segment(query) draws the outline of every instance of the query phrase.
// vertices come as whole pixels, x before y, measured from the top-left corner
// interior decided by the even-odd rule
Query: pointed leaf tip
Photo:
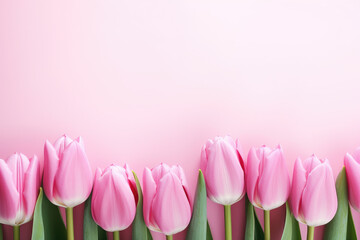
[[[348,200],[348,194],[346,172],[345,167],[343,167],[336,180],[336,189],[338,201],[338,206],[337,211],[333,219],[325,226],[324,235],[324,239],[331,240],[343,239],[352,240],[356,240],[357,238],[352,216],[350,206]]]
[[[212,239],[211,231],[207,219],[207,202],[206,189],[205,180],[201,168],[199,171],[197,184],[192,215],[190,223],[188,229],[186,239],[189,240],[197,239],[202,240],[208,240]]]
[[[63,221],[60,214],[59,208],[51,203],[43,192],[43,188],[40,188],[39,193],[34,212],[33,223],[32,238],[30,239],[37,240],[57,240],[66,239],[66,229]]]
[[[138,203],[136,209],[136,213],[135,218],[132,224],[132,239],[135,240],[152,240],[152,238],[151,234],[144,221],[143,214],[143,198],[141,186],[138,178],[135,172],[133,171],[132,171],[135,181],[137,189],[138,195]]]
[[[264,238],[264,233],[256,214],[254,207],[250,202],[247,195],[245,195],[246,215],[245,240],[263,240]]]
[[[292,214],[289,207],[288,203],[286,203],[286,215],[284,228],[283,233],[281,240],[301,240],[301,235],[300,231],[299,224],[295,218]]]

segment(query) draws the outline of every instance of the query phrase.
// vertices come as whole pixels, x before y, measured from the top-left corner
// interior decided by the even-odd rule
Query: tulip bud
[[[272,210],[282,205],[287,201],[290,191],[290,180],[283,154],[282,148],[279,146],[274,149],[264,146],[257,148],[251,148],[247,160],[247,170],[246,174],[247,188],[247,192],[250,202],[255,206],[267,210]]]
[[[213,140],[208,140],[201,150],[201,168],[204,174],[207,190],[207,194],[210,199],[218,204],[227,205],[231,205],[242,199],[245,193],[244,168],[244,162],[243,160],[241,146],[237,140],[236,142],[229,136],[224,137],[217,137]]]
[[[360,180],[359,176],[360,172],[360,147],[355,150],[354,154],[350,155],[349,153],[346,154],[344,159],[344,163],[346,171],[348,185],[348,189],[349,201],[352,207],[358,211],[360,211]]]
[[[48,141],[46,141],[44,149],[44,178],[43,182],[45,194],[52,203],[56,205],[68,208],[74,207],[84,202],[88,197],[90,195],[93,184],[93,177],[91,168],[84,149],[84,145],[81,136],[75,140],[70,139],[68,136],[64,135],[57,140],[53,145]]]
[[[112,165],[102,171],[98,168],[95,175],[94,186],[92,195],[91,210],[94,221],[106,231],[112,232],[124,230],[130,226],[135,216],[136,210],[136,206],[137,190],[135,181],[132,173],[127,164],[123,167]]]
[[[39,191],[41,179],[40,165],[37,157],[35,156],[29,160],[25,155],[17,153],[12,155],[5,161],[1,159],[0,160],[0,223],[9,225],[16,226],[29,222],[32,218],[35,206]]]
[[[144,220],[149,229],[154,231],[161,232],[167,235],[172,235],[185,229],[190,222],[191,214],[191,208],[186,179],[182,168],[179,165],[170,167],[163,163],[152,169],[145,168],[143,175],[143,195],[144,203],[143,208]]]
[[[337,198],[334,178],[333,175],[332,170],[327,159],[323,160],[319,159],[314,155],[302,162],[299,157],[295,163],[293,174],[292,188],[290,198],[290,207],[296,219],[301,222],[309,226],[314,227],[326,224],[333,218],[337,210]]]

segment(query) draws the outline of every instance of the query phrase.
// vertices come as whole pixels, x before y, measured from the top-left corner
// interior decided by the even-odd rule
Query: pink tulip
[[[44,178],[43,182],[45,193],[48,198],[53,204],[67,208],[71,208],[80,204],[86,200],[90,194],[93,184],[93,176],[91,168],[85,152],[82,138],[80,137],[75,140],[70,139],[68,136],[64,135],[57,140],[53,145],[48,141],[46,141],[44,149]]]
[[[207,190],[207,194],[210,199],[218,204],[227,205],[231,205],[240,200],[241,200],[245,193],[244,169],[245,167],[242,154],[241,146],[238,141],[235,142],[231,137],[228,136],[224,137],[217,137],[213,140],[208,140],[202,149],[201,156],[201,168],[204,174]]]
[[[35,206],[39,191],[41,179],[40,165],[37,157],[35,156],[29,160],[26,156],[20,153],[15,153],[9,157],[6,161],[0,159],[0,223],[9,225],[16,226],[29,222],[32,218]]]
[[[146,224],[150,230],[161,232],[167,235],[172,235],[185,229],[189,223],[191,216],[191,208],[186,179],[182,168],[179,165],[170,167],[163,163],[151,170],[147,168],[144,169],[143,178],[143,195],[144,202],[143,209],[144,219]]]
[[[301,222],[309,226],[313,227],[326,224],[333,218],[337,210],[337,198],[334,179],[332,170],[327,159],[323,160],[319,159],[314,155],[302,162],[299,157],[295,163],[293,174],[292,190],[290,197],[290,207],[296,219]]]
[[[112,165],[104,169],[103,173],[100,169],[97,169],[95,176],[91,207],[92,214],[94,221],[106,231],[112,232],[124,230],[130,226],[135,216],[136,210],[136,206],[137,190],[135,181],[132,173],[127,164],[123,167]]]
[[[360,211],[360,176],[359,178],[360,172],[360,147],[355,150],[355,151],[353,155],[351,155],[347,153],[344,159],[344,163],[346,171],[347,179],[348,183],[349,201],[352,207],[358,211]]]
[[[264,146],[257,148],[252,147],[248,155],[247,162],[247,170],[246,175],[247,187],[247,191],[250,202],[257,207],[266,210],[272,210],[282,205],[287,201],[290,191],[290,180],[283,154],[282,148],[279,146],[274,149]]]

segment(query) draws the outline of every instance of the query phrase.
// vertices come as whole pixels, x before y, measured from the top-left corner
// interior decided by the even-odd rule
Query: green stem
[[[115,231],[114,233],[113,231],[113,240],[120,240],[120,236],[119,231]]]
[[[264,210],[264,230],[265,240],[270,240],[270,210]]]
[[[173,235],[166,235],[166,240],[173,240]]]
[[[231,214],[231,205],[224,205],[224,210],[225,226],[225,240],[232,240],[232,231]]]
[[[20,240],[20,226],[14,226],[13,229],[13,236],[14,238],[12,239],[16,240]]]
[[[313,240],[314,238],[314,233],[315,227],[309,226],[307,228],[307,240]]]
[[[67,234],[67,240],[74,240],[74,232],[73,215],[73,208],[66,208],[66,218]]]

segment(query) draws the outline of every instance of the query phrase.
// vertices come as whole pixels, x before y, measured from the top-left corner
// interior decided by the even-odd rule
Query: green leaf
[[[89,240],[106,240],[107,238],[106,231],[104,230],[94,222],[91,212],[91,200],[92,196],[90,195],[88,199],[86,200],[84,210],[84,218],[83,233],[84,239]]]
[[[191,220],[188,229],[186,239],[191,240],[195,239],[204,240],[212,239],[211,231],[207,219],[207,200],[206,187],[204,178],[203,174],[201,170],[199,170],[197,185],[195,197],[193,210]]]
[[[286,215],[284,228],[283,233],[281,240],[301,240],[301,235],[298,221],[295,218],[292,214],[289,207],[288,203],[286,203]]]
[[[353,220],[351,211],[350,206],[349,204],[348,213],[349,213],[348,216],[348,222],[347,231],[347,235],[346,239],[348,240],[352,240],[357,239],[355,227]]]
[[[245,236],[245,240],[263,240],[264,238],[264,233],[262,228],[260,224],[253,206],[248,199],[247,195],[245,196],[246,212],[246,221]]]
[[[353,240],[357,239],[354,225],[348,199],[347,183],[345,167],[339,174],[336,181],[336,187],[338,202],[338,206],[337,211],[334,217],[325,227],[324,235],[324,239],[330,240],[334,240],[343,239]]]
[[[208,221],[207,222],[207,229],[206,240],[213,240],[213,239],[210,227]]]
[[[143,198],[141,186],[138,179],[134,171],[133,173],[137,187],[138,199],[138,203],[137,205],[135,218],[132,224],[132,239],[135,240],[152,240],[152,238],[151,234],[144,221],[143,214]]]
[[[35,208],[33,222],[32,239],[37,240],[57,240],[57,239],[61,240],[67,238],[66,229],[63,221],[59,212],[59,208],[51,203],[43,193],[42,187],[40,189],[39,195],[38,197]]]
[[[3,235],[2,224],[0,224],[0,240],[3,240]]]

